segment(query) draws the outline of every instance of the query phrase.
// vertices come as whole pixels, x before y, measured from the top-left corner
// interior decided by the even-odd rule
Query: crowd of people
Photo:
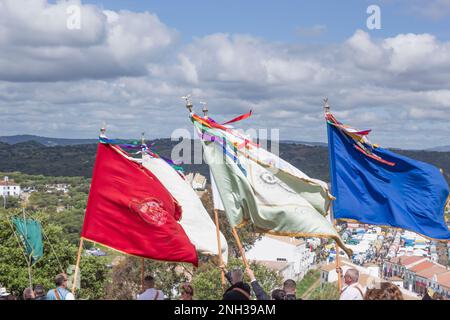
[[[250,267],[245,269],[246,273],[251,283],[244,282],[244,271],[240,268],[236,268],[229,272],[222,266],[225,277],[229,283],[229,287],[224,292],[222,300],[251,300],[253,292],[257,300],[302,300],[301,298],[297,298],[296,293],[297,286],[295,281],[291,279],[284,281],[282,288],[276,288],[268,295],[259,283]],[[359,273],[357,269],[349,268],[345,273],[342,278],[344,285],[340,293],[340,300],[405,300],[399,287],[394,284],[387,282],[382,282],[365,290],[359,284]],[[46,292],[42,285],[37,285],[33,288],[25,288],[23,292],[23,300],[75,300],[74,295],[67,289],[68,283],[68,278],[66,274],[62,273],[55,276],[55,287]],[[143,289],[137,296],[137,300],[164,300],[164,295],[163,291],[155,288],[155,280],[153,276],[148,275],[144,278]],[[180,300],[194,300],[194,289],[192,285],[188,283],[184,283],[179,287],[180,296]],[[441,295],[428,290],[422,300],[443,300],[446,298]],[[4,288],[0,288],[0,300],[17,300],[17,297],[6,292]],[[337,273],[342,276],[342,268],[337,268]]]
[[[60,273],[55,278],[55,287],[51,289],[46,292],[43,285],[37,284],[32,288],[28,287],[24,289],[22,296],[23,300],[75,300],[74,295],[67,289],[68,285],[68,276],[64,273]],[[7,293],[5,289],[3,292],[0,292],[0,300],[18,300],[18,297],[12,294]]]
[[[255,277],[253,272],[249,267],[245,270],[251,283],[244,282],[244,272],[239,267],[228,272],[222,267],[229,285],[223,295],[223,300],[251,300],[253,292],[257,300],[303,300],[295,295],[297,286],[295,280],[289,279],[283,282],[283,287],[274,289],[269,296],[261,286]],[[365,292],[358,282],[359,278],[359,273],[357,269],[352,268],[347,270],[343,277],[344,286],[340,293],[340,300],[404,300],[401,290],[394,284],[387,282],[383,282],[372,288],[368,288]],[[154,288],[155,282],[153,277],[147,276],[145,279],[145,290],[138,296],[138,300],[163,300],[164,296],[163,292]],[[180,287],[181,296],[181,300],[193,300],[194,294],[194,290],[191,284],[185,283]],[[342,274],[342,270],[338,268],[338,274]]]

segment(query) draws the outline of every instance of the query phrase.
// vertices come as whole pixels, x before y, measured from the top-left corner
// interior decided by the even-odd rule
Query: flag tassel
[[[145,269],[145,260],[142,256],[141,261],[141,288],[143,292],[144,290],[144,281],[145,277],[144,273]]]

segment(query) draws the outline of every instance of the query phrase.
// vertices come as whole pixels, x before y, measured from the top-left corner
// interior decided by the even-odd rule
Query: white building
[[[17,197],[21,195],[21,189],[20,185],[16,184],[14,180],[10,180],[6,175],[3,180],[4,181],[0,181],[0,196],[6,197],[10,196],[14,196]]]
[[[363,287],[367,286],[367,282],[369,282],[372,280],[379,280],[379,266],[372,264],[364,266],[360,266],[353,263],[346,258],[341,257],[340,262],[341,267],[344,274],[348,269],[353,268],[357,270],[360,274],[360,283]],[[333,262],[328,264],[324,265],[320,268],[321,274],[321,283],[331,282],[330,283],[338,281],[338,276],[336,270],[336,264],[337,263]]]
[[[269,235],[265,235],[259,240],[258,240],[252,248],[246,252],[246,255],[249,260],[255,261],[268,267],[278,272],[285,279],[301,280],[314,263],[315,253],[311,252],[305,241],[289,237]]]
[[[190,184],[193,189],[197,191],[204,191],[206,188],[207,181],[206,177],[198,173],[192,174],[194,173],[190,173],[185,176],[186,181]]]
[[[50,193],[59,192],[68,193],[69,191],[70,185],[64,184],[52,184],[50,185],[45,185],[45,188],[48,190],[45,192]]]

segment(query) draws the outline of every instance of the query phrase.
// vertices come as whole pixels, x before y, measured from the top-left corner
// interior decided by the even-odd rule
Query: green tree
[[[109,278],[109,270],[105,266],[105,262],[102,257],[88,256],[83,256],[80,262],[80,289],[78,292],[78,296],[82,299],[86,299],[90,300],[97,299],[103,299],[105,295],[106,290],[105,290],[107,278]]]
[[[47,289],[53,288],[55,275],[66,270],[71,265],[75,264],[77,247],[64,239],[62,228],[53,224],[48,222],[50,215],[40,212],[31,215],[32,217],[41,222],[43,229],[44,237],[44,256],[32,266],[33,285],[41,284]],[[29,286],[28,269],[27,263],[24,256],[22,244],[16,236],[9,219],[13,215],[20,214],[20,211],[4,210],[0,210],[0,258],[0,283],[16,295],[21,296],[23,289]],[[83,276],[81,282],[83,289],[79,293],[78,298],[85,299],[98,299],[103,297],[104,293],[102,289],[105,283],[107,272],[106,266],[91,258],[82,258],[81,273]]]
[[[113,267],[111,279],[106,290],[106,298],[110,299],[131,300],[136,298],[137,294],[141,292],[141,268],[142,262],[141,258],[130,256],[123,256],[117,259],[120,261]],[[155,287],[163,291],[165,295],[168,299],[173,299],[179,294],[178,287],[181,283],[185,282],[192,276],[192,266],[186,264],[162,262],[144,259],[144,275],[152,275],[155,279]]]
[[[1,206],[5,205],[5,208],[8,209],[15,208],[19,208],[20,206],[20,198],[11,196],[7,196],[6,198],[1,197],[0,200],[1,202]]]

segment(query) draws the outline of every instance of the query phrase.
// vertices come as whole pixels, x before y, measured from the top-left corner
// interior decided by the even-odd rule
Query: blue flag
[[[369,131],[356,131],[336,121],[332,114],[327,114],[328,140],[328,145],[332,186],[332,193],[336,198],[333,204],[333,214],[336,219],[351,219],[368,224],[389,226],[409,230],[433,239],[450,240],[450,232],[445,222],[444,215],[445,206],[449,196],[449,187],[439,169],[429,164],[414,160],[382,148],[372,146],[365,137]]]

